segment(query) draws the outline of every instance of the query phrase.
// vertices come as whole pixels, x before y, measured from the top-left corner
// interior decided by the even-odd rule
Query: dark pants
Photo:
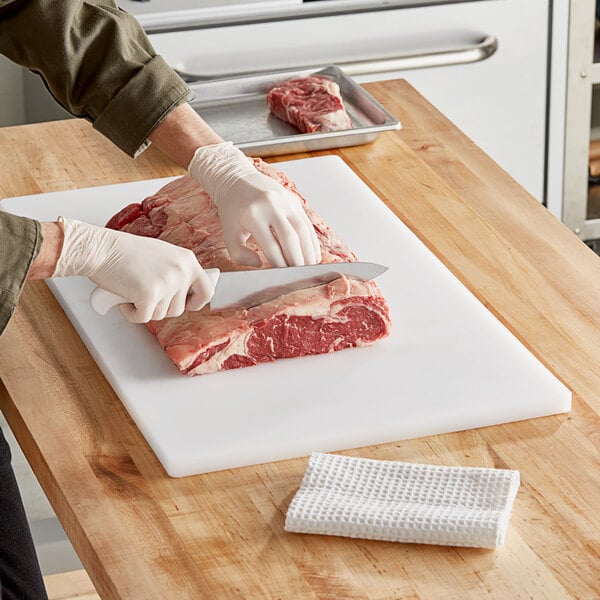
[[[10,449],[0,429],[0,600],[48,600],[29,527],[13,470],[11,464],[11,456]]]

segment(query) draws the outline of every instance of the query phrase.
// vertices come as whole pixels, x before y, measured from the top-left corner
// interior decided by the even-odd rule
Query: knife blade
[[[328,283],[342,276],[365,281],[373,279],[386,271],[389,267],[369,262],[341,262],[313,265],[282,267],[225,272],[216,269],[204,269],[215,286],[215,291],[210,301],[211,312],[252,307],[295,291]],[[94,310],[103,316],[115,305],[129,302],[126,299],[98,287],[91,294],[90,301]]]

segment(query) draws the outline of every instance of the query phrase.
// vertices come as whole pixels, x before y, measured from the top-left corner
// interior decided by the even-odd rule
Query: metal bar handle
[[[498,48],[498,39],[491,34],[476,43],[462,48],[438,51],[427,53],[411,54],[385,59],[373,59],[362,61],[336,62],[335,64],[340,67],[349,75],[367,75],[392,71],[401,71],[435,67],[452,66],[479,62],[492,56]],[[189,73],[177,70],[178,74],[188,83],[216,80],[231,77],[260,74],[262,71],[248,71],[216,75],[204,75]],[[295,69],[307,69],[312,67],[306,66]],[[288,70],[293,70],[290,66]]]
[[[498,47],[498,41],[496,37],[491,35],[486,37],[478,43],[462,48],[410,55],[406,55],[388,59],[377,59],[344,63],[339,64],[348,75],[366,75],[394,71],[400,71],[436,67],[442,67],[473,63],[487,59],[495,53]]]

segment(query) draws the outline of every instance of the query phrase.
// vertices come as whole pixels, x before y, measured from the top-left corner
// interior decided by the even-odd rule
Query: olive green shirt
[[[0,53],[41,76],[53,97],[73,115],[88,119],[94,127],[130,156],[135,156],[148,145],[147,137],[171,110],[187,100],[189,91],[186,85],[156,52],[136,19],[121,9],[112,0],[0,0]],[[0,335],[10,319],[32,263],[39,251],[42,239],[39,222],[0,212]]]

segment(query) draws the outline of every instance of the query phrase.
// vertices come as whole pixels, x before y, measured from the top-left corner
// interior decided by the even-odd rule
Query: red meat
[[[330,79],[318,76],[311,76],[289,80],[271,89],[267,95],[267,102],[272,113],[280,119],[290,123],[304,133],[338,131],[352,128],[352,123],[347,113],[342,100],[338,84]]]
[[[197,312],[186,312],[180,317],[151,322],[147,326],[182,373],[193,375],[249,366],[278,359],[331,352],[345,348],[369,345],[390,333],[389,309],[375,282],[361,282],[341,277],[328,284],[294,292],[246,310],[234,310],[210,313],[208,306]],[[111,218],[108,225],[128,232],[155,237],[192,249],[203,266],[229,271],[246,268],[232,262],[226,250],[216,207],[207,194],[190,178],[186,176],[172,182],[140,204],[128,206]],[[299,197],[319,237],[322,246],[323,262],[353,261],[358,259],[308,205],[287,176],[259,159],[254,159],[256,167],[264,173],[278,180]],[[260,252],[250,239],[253,249]]]

